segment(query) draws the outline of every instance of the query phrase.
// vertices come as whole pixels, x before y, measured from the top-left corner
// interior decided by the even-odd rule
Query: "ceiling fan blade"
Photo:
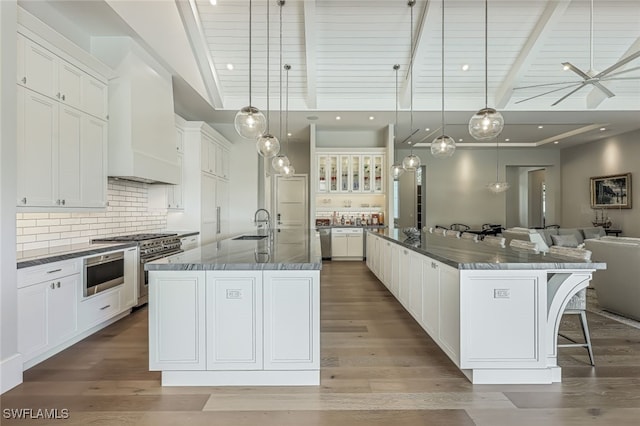
[[[608,80],[612,77],[617,76],[630,72],[638,70],[640,70],[640,66],[637,67],[629,68],[618,72],[609,74],[606,76],[601,78],[601,80]]]
[[[600,78],[628,63],[634,60],[639,57],[640,57],[640,51],[638,51],[630,55],[614,64],[601,72],[594,76],[594,78]]]
[[[593,82],[590,84],[592,84],[597,88],[603,92],[606,96],[610,98],[615,96],[616,95],[599,82]]]
[[[581,81],[565,81],[567,82],[563,82],[549,83],[532,85],[526,86],[516,87],[512,90],[518,90],[522,89],[533,88],[549,86],[559,85],[563,85],[578,84],[583,82]]]
[[[591,78],[590,76],[572,64],[568,62],[565,62],[561,64],[574,72],[574,73],[578,74],[581,77],[586,80]]]
[[[554,106],[558,104],[582,88],[586,86],[587,83],[585,82],[583,83],[581,83],[580,86],[568,93],[558,100],[551,105],[552,106]]]
[[[578,85],[584,85],[584,82],[580,82],[578,83],[574,83],[567,86],[551,90],[522,100],[515,102],[515,104],[517,104],[536,98],[552,93],[563,90]]]

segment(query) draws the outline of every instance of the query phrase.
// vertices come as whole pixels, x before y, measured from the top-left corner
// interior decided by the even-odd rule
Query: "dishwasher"
[[[317,228],[320,235],[321,251],[323,260],[331,260],[332,255],[331,238],[331,228],[325,227]]]

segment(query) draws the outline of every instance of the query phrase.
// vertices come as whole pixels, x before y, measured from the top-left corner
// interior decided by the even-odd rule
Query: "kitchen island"
[[[319,236],[315,230],[276,230],[257,236],[256,231],[189,250],[145,265],[149,273],[149,370],[162,371],[162,386],[283,385],[320,385],[320,270],[322,265]]]
[[[509,248],[494,247],[468,240],[443,237],[423,232],[418,238],[410,239],[396,229],[381,231],[370,231],[367,240],[367,266],[372,271],[473,384],[516,384],[561,382],[561,370],[557,363],[557,337],[561,316],[571,297],[587,286],[594,271],[607,268],[605,263],[556,257],[543,253],[531,253]]]

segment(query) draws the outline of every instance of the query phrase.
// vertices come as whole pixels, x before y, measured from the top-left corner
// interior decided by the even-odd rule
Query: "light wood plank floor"
[[[640,425],[640,330],[593,313],[588,313],[597,365],[594,369],[588,364],[586,352],[579,348],[561,348],[560,364],[563,368],[563,383],[550,385],[471,385],[362,262],[325,262],[322,274],[321,343],[322,361],[321,386],[293,388],[279,387],[160,387],[158,373],[147,371],[147,309],[143,308],[122,320],[25,372],[24,383],[0,397],[2,408],[53,408],[70,410],[67,420],[0,420],[1,424],[114,425],[230,425],[236,426],[325,425],[340,426],[363,425],[586,425]],[[571,321],[562,324],[567,334],[579,335],[579,325]]]

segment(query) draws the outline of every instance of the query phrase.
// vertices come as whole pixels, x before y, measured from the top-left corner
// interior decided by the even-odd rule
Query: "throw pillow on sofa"
[[[594,227],[592,228],[583,228],[582,231],[584,235],[584,239],[597,239],[606,236],[606,233],[603,227]]]
[[[573,235],[576,239],[578,243],[578,244],[582,244],[584,242],[584,238],[582,233],[579,229],[575,228],[559,228],[558,231],[558,235]]]
[[[571,234],[566,235],[551,235],[552,240],[554,245],[565,247],[577,248],[580,244],[577,239],[575,235]]]

